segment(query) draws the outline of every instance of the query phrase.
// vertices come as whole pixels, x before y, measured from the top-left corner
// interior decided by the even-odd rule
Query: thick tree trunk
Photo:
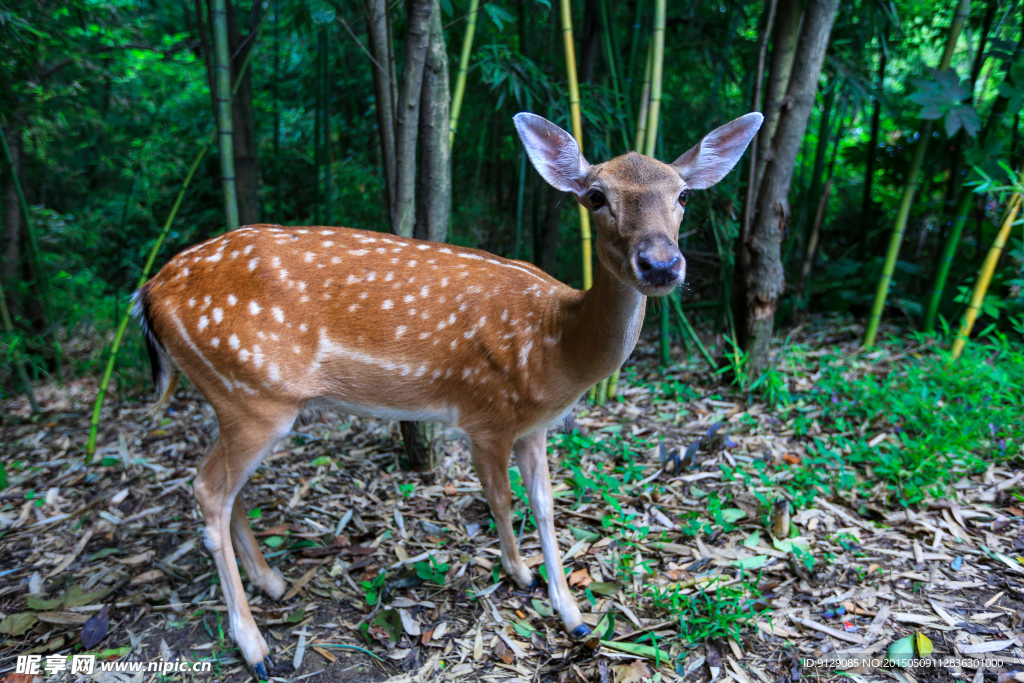
[[[365,7],[368,31],[368,41],[373,64],[372,68],[378,129],[381,152],[382,168],[385,180],[386,198],[390,219],[390,212],[395,205],[396,197],[395,175],[397,166],[396,160],[394,108],[390,71],[392,47],[390,41],[389,17],[386,0],[365,0]]]
[[[745,315],[736,322],[742,330],[741,339],[749,356],[748,378],[757,378],[767,369],[775,314],[785,283],[781,254],[781,247],[789,212],[788,197],[795,163],[813,104],[833,22],[838,8],[838,0],[810,0],[805,13],[786,95],[787,106],[780,114],[762,179],[751,232],[741,252],[742,261],[739,265],[744,276],[742,280]]]
[[[408,38],[396,119],[396,201],[391,213],[393,233],[407,237],[412,236],[415,222],[415,181],[417,136],[419,124],[419,112],[424,69],[431,30],[431,15],[437,0],[408,0]]]
[[[415,237],[437,242],[446,241],[451,204],[451,172],[449,139],[449,85],[448,62],[439,8],[434,8],[431,19],[430,42],[425,65],[421,98],[419,128],[420,164],[417,180],[416,199],[417,203]]]
[[[241,80],[231,103],[232,121],[232,134],[239,222],[244,225],[259,223],[261,219],[262,177],[254,115],[251,69],[247,69],[241,75]],[[231,83],[236,82],[250,52],[255,46],[255,32],[261,20],[263,2],[253,2],[246,35],[241,34],[232,1],[228,1],[228,35],[231,60]]]
[[[766,86],[763,112],[765,119],[757,137],[757,172],[754,185],[755,189],[760,187],[780,115],[783,99],[788,89],[800,32],[801,18],[803,11],[803,0],[779,0],[774,24],[772,52],[768,78]]]

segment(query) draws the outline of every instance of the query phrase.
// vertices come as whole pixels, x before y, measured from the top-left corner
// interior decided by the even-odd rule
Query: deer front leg
[[[570,591],[565,577],[553,521],[553,498],[548,465],[546,458],[546,430],[542,429],[520,438],[515,444],[514,449],[537,526],[545,561],[548,577],[549,595],[554,609],[560,616],[566,629],[574,638],[585,638],[592,630],[583,623],[580,611]]]
[[[521,589],[530,590],[536,585],[536,580],[520,556],[511,522],[511,511],[512,495],[508,470],[511,450],[508,439],[471,439],[474,466],[494,517],[500,543],[502,564],[507,574]]]
[[[242,583],[232,543],[232,524],[233,510],[245,516],[236,499],[245,482],[274,443],[290,430],[298,411],[289,406],[263,406],[260,412],[221,407],[217,410],[220,435],[214,447],[198,466],[194,490],[206,524],[206,546],[215,560],[229,617],[230,633],[246,664],[262,679],[266,679],[270,650],[251,613]],[[247,569],[258,577],[260,573],[256,555],[270,573],[250,531],[240,533],[236,522],[235,537]],[[260,579],[253,577],[258,586]]]

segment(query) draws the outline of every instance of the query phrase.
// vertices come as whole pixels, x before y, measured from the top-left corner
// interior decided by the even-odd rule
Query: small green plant
[[[365,593],[365,599],[368,606],[375,607],[380,599],[385,585],[387,573],[387,567],[382,567],[374,577],[368,580],[361,581],[360,584]]]
[[[754,583],[744,583],[728,586],[723,586],[713,593],[708,593],[703,586],[697,592],[688,594],[676,584],[667,587],[649,586],[645,589],[654,606],[679,619],[680,636],[689,643],[695,643],[719,639],[732,638],[739,640],[741,629],[749,620],[752,615],[754,604],[760,600],[761,594]]]
[[[410,498],[413,494],[415,490],[415,484],[409,483],[407,484],[402,484],[398,487],[400,492],[405,499]]]
[[[416,571],[419,578],[437,585],[444,585],[447,572],[450,568],[450,564],[446,563],[441,563],[436,560],[433,554],[429,554],[428,560],[420,561],[415,564]]]

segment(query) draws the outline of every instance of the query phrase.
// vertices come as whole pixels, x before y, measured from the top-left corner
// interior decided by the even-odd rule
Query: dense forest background
[[[797,52],[801,18],[817,7],[832,20],[820,77],[804,89],[813,98],[790,172],[788,217],[775,230],[786,286],[777,281],[771,303],[776,331],[819,311],[868,321],[895,226],[905,218],[883,319],[918,329],[958,318],[999,227],[1024,147],[1019,128],[1024,89],[1021,3],[1001,0],[950,3],[864,0],[838,4],[776,0],[769,2],[673,2],[667,7],[656,156],[669,162],[715,126],[754,109],[783,112],[796,106],[784,87]],[[0,275],[11,316],[4,347],[8,360],[23,358],[33,381],[55,372],[64,356],[73,375],[96,375],[112,333],[197,155],[216,130],[210,14],[202,0],[36,0],[0,4],[0,117],[9,154],[2,173],[3,230]],[[333,224],[376,230],[391,228],[374,77],[373,13],[380,4],[277,0],[252,3],[226,3],[232,76],[238,88],[231,108],[240,223]],[[475,37],[468,54],[465,92],[451,151],[451,211],[446,240],[530,261],[574,286],[583,286],[577,203],[547,187],[527,163],[511,123],[512,114],[529,109],[570,130],[569,92],[559,5],[545,0],[464,4],[439,2],[445,85],[454,89],[469,16],[475,17]],[[654,3],[583,0],[571,4],[586,156],[595,162],[635,148],[653,39]],[[751,168],[746,160],[720,184],[690,201],[680,240],[690,265],[681,307],[727,351],[726,336],[744,342],[743,306],[729,303],[759,276],[737,245],[756,228],[754,193],[747,194]],[[200,159],[154,267],[181,249],[226,229],[216,144]],[[981,310],[982,322],[1022,331],[1024,246],[1017,230],[1003,250]],[[413,5],[386,6],[386,49],[396,97],[407,51]],[[145,364],[134,333],[120,363],[131,385]],[[772,152],[762,132],[755,178]],[[21,208],[12,169],[16,172],[28,214]],[[938,283],[937,314],[928,315]],[[18,390],[12,371],[5,387]]]

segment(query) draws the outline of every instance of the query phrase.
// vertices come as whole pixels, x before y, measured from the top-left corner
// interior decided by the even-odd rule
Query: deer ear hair
[[[531,113],[518,113],[513,118],[515,126],[532,164],[543,178],[552,186],[561,191],[570,192],[580,199],[584,188],[582,183],[590,166],[581,153],[576,141],[569,133],[547,120]]]
[[[690,189],[705,189],[714,185],[724,178],[739,160],[763,122],[763,114],[754,111],[721,126],[703,137],[699,143],[675,160],[672,164]]]

